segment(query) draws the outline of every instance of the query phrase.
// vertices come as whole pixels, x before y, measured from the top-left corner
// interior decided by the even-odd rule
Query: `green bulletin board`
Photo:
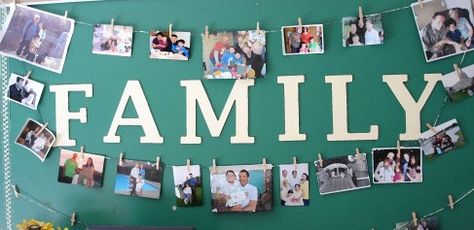
[[[422,216],[445,206],[450,193],[457,199],[473,187],[474,175],[472,170],[474,130],[474,100],[470,98],[456,104],[448,102],[442,107],[446,94],[440,81],[421,112],[421,124],[432,123],[439,117],[438,124],[457,117],[468,144],[433,161],[424,160],[424,175],[422,184],[374,185],[367,189],[323,196],[319,195],[313,162],[319,152],[328,157],[353,153],[356,146],[369,156],[373,147],[395,147],[399,134],[405,131],[405,113],[388,86],[382,80],[383,74],[407,74],[409,79],[406,85],[416,100],[425,87],[423,73],[452,73],[452,64],[461,62],[462,54],[426,64],[410,5],[413,1],[342,1],[298,0],[294,1],[270,0],[237,1],[225,0],[216,1],[118,0],[83,3],[71,3],[35,6],[40,9],[61,15],[67,10],[69,16],[77,21],[63,72],[59,75],[12,59],[7,61],[8,73],[23,74],[33,69],[32,78],[45,84],[45,91],[37,112],[10,102],[8,115],[3,114],[3,136],[8,135],[9,145],[2,144],[3,160],[2,175],[10,173],[10,183],[18,185],[21,191],[45,206],[41,207],[25,199],[15,198],[10,193],[13,225],[29,218],[48,220],[63,226],[69,225],[69,218],[49,211],[43,207],[55,209],[66,215],[76,212],[80,221],[90,224],[156,226],[194,226],[199,229],[393,229],[397,222],[410,220],[412,210]],[[267,35],[267,78],[256,80],[254,87],[249,87],[249,134],[255,137],[255,144],[230,144],[230,138],[235,132],[235,116],[233,109],[219,138],[211,137],[199,109],[197,117],[197,134],[202,137],[202,145],[180,145],[180,137],[186,135],[186,89],[180,86],[180,80],[196,80],[202,77],[201,34],[207,24],[210,31],[226,31],[255,28],[257,20],[261,29],[270,31]],[[248,214],[212,214],[210,204],[209,167],[213,158],[221,165],[262,163],[262,157],[274,165],[291,163],[294,155],[301,162],[310,162],[310,206],[301,208],[281,207],[279,203],[279,181],[278,168],[273,169],[274,208],[271,212]],[[44,163],[13,141],[27,118],[49,123],[49,128],[55,131],[55,94],[49,91],[49,85],[93,83],[93,98],[86,98],[82,92],[69,94],[70,112],[86,106],[88,115],[87,123],[83,124],[76,120],[70,121],[70,136],[77,141],[77,147],[65,148],[79,150],[79,146],[84,145],[87,152],[109,156],[106,161],[103,188],[97,190],[57,183],[59,148],[54,148]],[[187,62],[148,59],[148,33],[134,32],[132,58],[92,55],[92,26],[83,23],[109,23],[112,17],[117,25],[132,25],[136,31],[165,30],[171,22],[175,30],[192,32],[191,59]],[[139,80],[144,91],[156,123],[164,140],[164,144],[139,144],[139,138],[144,133],[140,127],[120,127],[118,133],[122,138],[121,144],[104,144],[102,139],[107,133],[127,80]],[[157,200],[116,195],[113,190],[119,152],[124,152],[127,159],[153,161],[159,155],[165,168],[161,198]],[[379,139],[375,141],[355,141],[327,142],[326,135],[332,133],[331,85],[324,82],[325,75],[352,74],[353,82],[348,85],[348,122],[350,132],[368,132],[371,124],[379,124]],[[383,12],[384,45],[343,49],[341,43],[341,17],[357,15],[357,6],[362,6],[366,14]],[[296,25],[298,16],[302,18],[304,24],[324,23],[325,53],[320,55],[282,56],[280,26]],[[171,209],[175,202],[171,165],[186,165],[186,159],[201,165],[204,190],[204,205],[200,207]],[[305,83],[300,85],[300,130],[307,135],[307,140],[298,142],[278,142],[278,135],[284,133],[284,110],[283,87],[277,83],[276,78],[285,75],[305,75]],[[473,229],[474,225],[470,219],[474,210],[474,197],[468,196],[453,209],[439,214],[442,229]],[[216,113],[220,114],[235,81],[202,81]],[[466,53],[462,66],[474,64],[474,54]],[[5,211],[0,223],[0,229],[6,229],[9,212]],[[124,116],[132,117],[137,115],[129,102]],[[2,204],[9,203],[3,189]],[[84,225],[79,224],[71,229],[85,229]],[[412,147],[416,142],[403,142]],[[8,150],[9,161],[4,160]]]

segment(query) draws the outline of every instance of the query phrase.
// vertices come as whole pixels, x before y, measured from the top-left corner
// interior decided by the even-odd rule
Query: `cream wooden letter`
[[[279,135],[279,141],[306,141],[306,134],[301,134],[299,128],[299,84],[304,83],[305,79],[303,75],[298,75],[296,76],[279,76],[277,79],[278,84],[283,84],[284,88],[284,99],[285,121],[285,133]]]

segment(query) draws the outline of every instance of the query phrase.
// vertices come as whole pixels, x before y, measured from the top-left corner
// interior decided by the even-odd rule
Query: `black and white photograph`
[[[429,62],[459,54],[473,50],[474,46],[472,42],[473,32],[473,14],[471,0],[424,0],[422,8],[419,2],[412,3],[411,5],[417,28],[420,38],[426,61]]]
[[[354,47],[358,46],[379,45],[383,44],[384,40],[384,31],[382,21],[382,14],[372,14],[370,15],[364,15],[362,18],[358,16],[356,17],[344,17],[342,20],[342,36],[343,34],[342,43],[343,47]]]
[[[451,120],[434,127],[422,133],[418,141],[422,148],[424,155],[429,157],[433,157],[441,155],[449,151],[460,147],[465,144],[465,140],[464,136],[456,119]]]
[[[58,182],[75,185],[81,185],[87,188],[101,188],[103,184],[103,173],[104,169],[105,157],[100,155],[65,149],[61,149],[60,153],[58,175]]]
[[[5,24],[6,29],[2,30],[0,42],[0,53],[6,56],[20,60],[51,71],[58,73],[62,72],[67,52],[74,28],[74,20],[67,18],[62,15],[58,15],[21,5],[15,5],[11,10]]]
[[[12,73],[10,77],[8,85],[9,85],[7,96],[10,100],[14,102],[29,108],[36,110],[40,100],[44,87],[45,86],[41,83],[19,75]]]
[[[365,188],[369,188],[371,184],[368,170],[366,154],[361,152],[358,157],[357,154],[351,154],[343,156],[327,158],[323,159],[322,166],[319,160],[314,162],[317,170],[316,176],[318,181],[319,191],[321,195],[354,190]]]
[[[421,147],[402,147],[398,149],[395,146],[390,148],[376,148],[372,149],[372,158],[373,180],[374,184],[385,184],[408,183],[419,183],[423,181],[422,154]]]
[[[458,68],[452,72],[447,74],[443,75],[441,79],[444,87],[447,92],[451,102],[455,103],[463,100],[474,95],[474,65],[470,65],[464,68]]]
[[[159,166],[157,169],[156,163],[151,162],[123,159],[121,163],[117,165],[117,173],[116,175],[114,192],[117,194],[131,196],[141,197],[155,199],[159,199],[162,186],[163,174],[163,167]]]
[[[172,31],[172,35],[167,31],[151,31],[149,35],[150,35],[150,58],[153,59],[183,60],[189,60],[190,56],[191,44],[191,32],[184,32]]]
[[[413,221],[408,221],[397,223],[396,222],[395,230],[438,230],[440,229],[438,217],[436,216],[430,216],[432,217],[421,218],[417,221],[417,225],[415,225]]]
[[[17,144],[27,149],[31,152],[43,162],[44,162],[55,140],[54,134],[41,123],[30,118],[26,122],[16,139],[16,144]]]
[[[310,203],[309,188],[310,190],[309,180],[308,163],[302,163],[298,164],[285,164],[279,165],[280,173],[280,202],[282,206],[308,206]]]
[[[320,54],[324,53],[323,32],[323,24],[312,24],[310,25],[283,26],[281,30],[282,32],[282,47],[284,55],[293,55],[316,54]]]
[[[203,191],[201,174],[199,165],[192,165],[188,166],[173,166],[173,172],[174,184],[176,199],[176,206],[182,207],[201,206],[203,203]]]
[[[133,27],[129,26],[120,25],[104,24],[98,24],[94,26],[92,52],[95,54],[109,55],[118,56],[131,57],[132,51]]]

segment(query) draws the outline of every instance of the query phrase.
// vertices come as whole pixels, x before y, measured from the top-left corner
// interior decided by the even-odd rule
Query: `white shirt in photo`
[[[300,178],[297,176],[295,179],[292,174],[291,176],[289,176],[288,180],[289,184],[291,187],[291,189],[295,189],[294,188],[296,184],[300,184]]]
[[[240,204],[242,208],[243,207],[246,207],[249,203],[251,201],[257,201],[258,199],[258,191],[256,187],[255,186],[248,183],[244,186],[242,186],[240,187],[244,189],[246,199]]]
[[[365,44],[368,45],[374,45],[379,44],[381,43],[378,31],[374,29],[370,30],[372,31],[367,30],[365,34]]]
[[[139,170],[140,170],[138,167],[134,167],[131,171],[130,176],[134,177],[134,178],[138,179],[139,175]]]
[[[34,141],[34,145],[30,148],[36,152],[40,152],[44,147],[47,141],[46,138],[39,136],[41,137],[39,137]]]

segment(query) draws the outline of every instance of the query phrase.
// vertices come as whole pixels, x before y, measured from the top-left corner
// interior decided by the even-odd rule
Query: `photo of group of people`
[[[109,55],[130,57],[132,52],[133,27],[129,26],[118,25],[108,24],[98,24],[94,25],[92,45],[92,52],[95,54],[100,54]]]
[[[462,100],[468,97],[472,97],[474,94],[474,65],[471,65],[464,68],[460,68],[450,73],[443,75],[441,79],[444,87],[447,92],[449,97],[452,102],[457,102]]]
[[[423,2],[423,7],[417,2],[411,5],[422,44],[426,61],[428,62],[465,52],[470,51],[474,48],[474,44],[472,44],[473,32],[473,16],[471,0],[428,0]]]
[[[44,88],[43,84],[33,80],[24,77],[13,73],[10,76],[8,85],[9,85],[7,96],[10,100],[17,103],[32,109],[36,110],[42,94]]]
[[[361,46],[368,45],[379,45],[383,44],[384,38],[384,32],[382,22],[382,14],[372,14],[370,15],[366,15],[362,17],[344,17],[342,20],[342,31],[343,37],[342,41],[343,47]]]
[[[141,197],[159,199],[162,185],[161,183],[163,178],[163,169],[160,165],[158,170],[155,164],[148,162],[123,159],[121,164],[117,165],[117,172],[114,192],[117,194]]]
[[[256,164],[254,165],[217,166],[215,168],[215,174],[212,166],[209,168],[210,172],[211,189],[212,207],[212,211],[216,213],[229,212],[255,212],[270,211],[272,207],[273,192],[272,191],[272,164],[266,164],[266,170],[263,170],[263,164]]]
[[[323,38],[323,24],[311,24],[313,25],[283,26],[282,29],[282,46],[284,55],[307,54],[317,54],[324,53]]]
[[[418,141],[422,148],[424,155],[431,157],[445,153],[453,149],[463,146],[465,143],[464,136],[462,132],[456,119],[451,120],[432,128],[435,130],[428,130],[422,133]],[[433,131],[436,130],[436,132]]]
[[[18,135],[15,142],[21,146],[29,150],[43,162],[46,158],[55,140],[55,135],[42,124],[30,118],[25,122],[25,124],[22,129]]]
[[[58,182],[84,186],[88,188],[98,188],[102,187],[104,165],[105,157],[103,156],[88,153],[73,151],[65,149],[61,149],[60,154],[59,166],[58,175]]]
[[[210,33],[207,35],[203,35],[203,57],[204,79],[243,79],[264,77],[266,74],[266,45],[265,32],[253,30],[251,31],[243,31]]]
[[[372,150],[373,168],[373,182],[377,184],[406,183],[419,183],[423,181],[422,172],[422,153],[420,147],[400,147],[399,152],[397,148],[375,148]]]
[[[280,171],[280,201],[282,206],[307,206],[310,204],[309,191],[309,180],[308,163],[301,163],[296,165],[292,164],[287,164],[279,165]]]
[[[413,221],[409,221],[398,223],[396,223],[395,230],[439,230],[440,228],[438,218],[435,216],[429,216],[431,217],[421,218],[417,221],[417,225],[415,225]]]
[[[67,51],[74,29],[74,20],[62,16],[56,15],[43,11],[17,4],[14,8],[11,9],[5,24],[1,33],[0,44],[0,53],[6,56],[20,60],[57,73],[61,73],[62,71]]]
[[[150,31],[150,59],[158,59],[181,60],[189,60],[190,56],[191,40],[191,32],[175,32],[173,31],[171,35],[166,31]]]
[[[203,189],[201,180],[200,167],[199,165],[192,165],[188,166],[173,166],[173,174],[177,206],[185,207],[190,206],[201,206],[203,203]]]
[[[367,188],[371,186],[367,163],[366,154],[361,152],[359,155],[353,154],[342,156],[323,159],[322,166],[319,160],[314,162],[317,169],[317,176],[319,191],[321,195],[365,188]]]

